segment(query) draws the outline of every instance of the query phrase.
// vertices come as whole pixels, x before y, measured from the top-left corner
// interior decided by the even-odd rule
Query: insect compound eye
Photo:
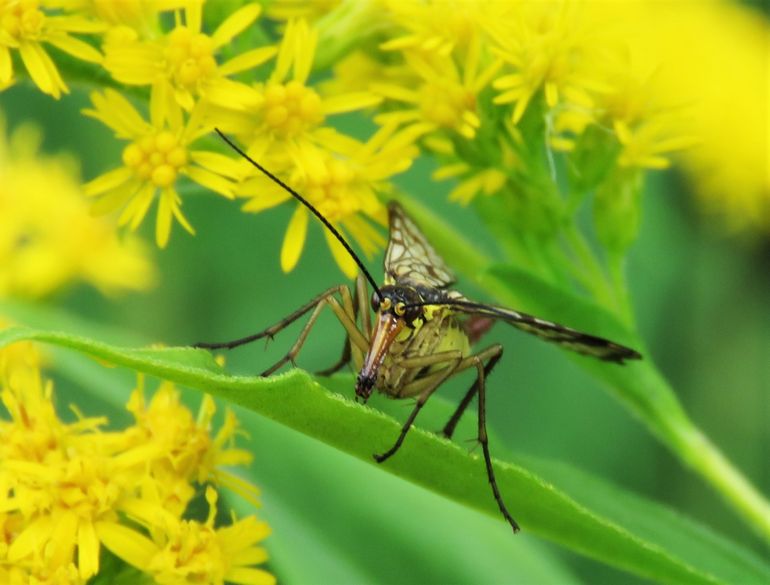
[[[396,304],[394,308],[396,315],[400,316],[404,315],[406,310],[404,302],[400,302]]]
[[[377,293],[376,292],[372,294],[371,301],[371,306],[373,310],[373,311],[377,312],[379,310],[380,304],[380,299]]]

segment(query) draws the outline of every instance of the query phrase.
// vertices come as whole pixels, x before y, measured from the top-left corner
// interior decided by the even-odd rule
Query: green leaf
[[[390,445],[401,425],[393,418],[329,391],[304,371],[294,370],[268,379],[227,375],[216,363],[208,352],[189,348],[123,348],[64,333],[13,327],[0,333],[0,347],[21,340],[37,340],[77,350],[105,362],[130,368],[219,396],[315,438],[374,465],[371,454]],[[770,570],[759,561],[739,561],[725,553],[725,546],[711,546],[704,540],[700,553],[710,557],[707,571],[695,555],[682,553],[689,541],[685,534],[670,546],[655,542],[632,526],[642,524],[651,504],[640,506],[635,522],[621,525],[587,502],[581,504],[562,490],[525,467],[496,461],[496,473],[504,498],[526,532],[541,536],[609,564],[658,581],[704,583],[734,582],[737,574],[743,583],[770,581]],[[460,447],[431,433],[415,428],[397,456],[389,460],[382,468],[468,506],[498,517],[499,513],[490,492],[480,458]],[[602,483],[596,480],[597,498],[613,497],[617,492],[613,489],[601,490]],[[665,532],[681,530],[676,522],[670,521],[659,528]],[[633,515],[636,509],[630,504],[627,513]],[[748,552],[740,558],[753,560]]]
[[[673,389],[659,371],[637,336],[625,329],[599,306],[572,293],[562,290],[526,271],[509,266],[497,265],[472,242],[424,205],[400,194],[400,200],[425,231],[440,253],[473,282],[482,288],[496,303],[535,313],[541,317],[553,320],[631,345],[643,353],[643,360],[621,367],[567,352],[568,356],[606,385],[611,391],[648,425],[649,429],[684,463],[702,476],[743,518],[766,542],[770,543],[770,503],[748,479],[708,439],[691,421],[682,407]]]

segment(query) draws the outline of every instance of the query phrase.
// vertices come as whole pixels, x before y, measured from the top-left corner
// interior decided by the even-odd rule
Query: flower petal
[[[94,110],[83,110],[84,114],[99,120],[115,131],[117,137],[125,139],[132,139],[142,135],[150,130],[150,126],[142,117],[126,98],[113,89],[108,89],[101,93],[92,91],[91,100],[94,105]]]
[[[352,279],[356,278],[359,269],[355,261],[342,245],[328,230],[324,230],[324,234],[328,245],[337,264],[345,275],[349,278]]]
[[[0,45],[0,89],[6,84],[9,83],[12,78],[13,74],[12,62],[9,48]]]
[[[340,95],[324,99],[322,107],[324,114],[335,114],[359,110],[374,106],[382,102],[383,98],[368,92],[359,92]]]
[[[277,47],[269,46],[255,49],[245,52],[223,63],[219,68],[219,72],[223,75],[230,75],[256,67],[264,63],[276,55],[278,50]]]
[[[273,585],[277,582],[275,576],[261,569],[246,567],[237,567],[230,570],[226,575],[227,581],[241,585]]]
[[[101,521],[96,523],[96,532],[101,542],[114,554],[129,564],[142,570],[146,570],[151,560],[158,552],[156,545],[149,539],[137,532],[117,523]]]
[[[66,53],[70,54],[78,59],[94,63],[100,63],[103,58],[100,52],[90,45],[80,40],[63,33],[50,33],[46,40],[52,45]]]
[[[294,213],[288,225],[285,235],[280,256],[280,261],[281,267],[284,272],[290,272],[296,265],[303,249],[306,237],[308,221],[308,210],[302,205],[297,205]]]
[[[78,551],[78,562],[79,574],[83,579],[87,579],[97,573],[99,569],[99,541],[96,535],[94,525],[89,521],[81,520],[78,527],[77,547]]]
[[[40,90],[49,95],[57,99],[61,96],[61,93],[69,91],[61,78],[55,65],[45,50],[37,43],[24,42],[20,44],[19,51],[23,62],[33,80]]]
[[[236,36],[253,23],[260,15],[262,8],[260,4],[254,3],[244,5],[223,21],[211,37],[215,47],[219,47],[228,43]]]
[[[191,166],[187,166],[185,172],[193,181],[229,199],[234,199],[233,185],[229,180],[213,172],[201,167]]]
[[[83,189],[86,195],[91,196],[95,196],[116,188],[129,180],[132,176],[132,171],[127,167],[121,167],[107,172],[83,185]]]

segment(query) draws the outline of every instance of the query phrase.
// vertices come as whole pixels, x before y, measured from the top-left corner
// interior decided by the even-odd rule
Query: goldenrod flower
[[[160,13],[180,9],[191,3],[189,0],[56,0],[56,5],[70,12],[86,15],[113,26],[126,25],[149,34],[156,30],[156,19]]]
[[[197,97],[206,95],[208,90],[220,83],[228,76],[257,67],[274,56],[276,52],[275,47],[261,47],[244,52],[221,64],[217,63],[217,53],[257,19],[261,11],[261,5],[253,3],[244,5],[224,20],[210,36],[202,32],[202,3],[188,2],[174,28],[158,39],[142,39],[136,30],[126,27],[112,32],[104,46],[105,53],[104,66],[117,81],[130,85],[146,85],[169,84],[168,91],[185,110],[191,110]]]
[[[582,132],[588,123],[595,123],[607,133],[613,132],[620,146],[617,161],[618,166],[656,170],[668,168],[671,163],[668,155],[694,145],[697,141],[694,136],[684,133],[689,113],[682,103],[665,104],[654,73],[648,74],[635,67],[626,55],[621,54],[613,57],[608,56],[600,67],[596,67],[596,76],[602,80],[593,93],[591,106],[585,105],[581,108],[566,107],[556,113],[556,126],[566,127],[571,124],[576,133]]]
[[[477,42],[482,19],[494,21],[508,16],[509,9],[507,2],[480,2],[476,0],[429,0],[425,2],[405,2],[401,0],[384,0],[382,3],[390,20],[400,28],[406,30],[391,33],[391,37],[380,46],[385,51],[397,50],[414,52],[425,55],[438,55],[446,57],[453,53],[462,55],[471,43]]]
[[[497,104],[513,104],[511,119],[515,125],[520,121],[534,97],[542,91],[547,107],[553,108],[563,101],[565,94],[584,94],[594,86],[589,72],[594,61],[590,52],[597,49],[581,35],[580,23],[566,3],[544,2],[517,4],[515,10],[508,18],[486,19],[485,29],[496,44],[495,52],[514,71],[507,71],[493,82],[493,86],[502,92],[493,100]]]
[[[91,216],[72,160],[66,156],[46,157],[37,154],[41,138],[35,127],[21,124],[7,140],[4,120],[0,114],[0,297],[13,296],[35,298],[49,294],[77,280],[86,281],[108,294],[128,289],[144,289],[151,285],[155,277],[145,246],[133,236],[120,240],[111,222]]]
[[[347,233],[360,244],[365,254],[369,254],[384,243],[383,238],[365,218],[381,223],[385,223],[385,210],[376,193],[386,187],[385,181],[393,175],[408,169],[415,155],[414,136],[407,131],[395,132],[395,126],[381,128],[366,144],[330,131],[321,141],[334,146],[330,152],[306,143],[289,150],[289,156],[283,163],[285,168],[276,169],[287,175],[287,182],[297,190],[343,233]],[[258,212],[275,206],[291,198],[285,191],[258,174],[241,186],[238,193],[251,199],[243,207],[245,211]],[[308,209],[298,204],[287,228],[280,256],[282,269],[288,272],[295,267],[304,246],[309,216]],[[357,274],[357,266],[335,238],[324,230],[327,242],[337,263],[346,275],[352,278]]]
[[[179,400],[179,394],[172,384],[166,382],[161,384],[148,405],[145,404],[142,384],[133,392],[127,408],[134,416],[136,423],[130,430],[127,439],[128,444],[135,446],[145,445],[152,446],[152,450],[133,452],[142,455],[145,464],[150,465],[154,476],[167,478],[158,488],[164,507],[182,513],[194,493],[189,482],[201,484],[211,481],[230,487],[256,504],[257,490],[220,467],[245,464],[252,460],[249,451],[233,448],[232,443],[237,430],[237,422],[232,412],[227,410],[224,424],[214,437],[210,436],[212,418],[216,409],[215,404],[209,396],[204,397],[196,420],[189,411]]]
[[[150,526],[150,537],[143,536],[123,526],[115,525],[99,525],[98,530],[99,537],[112,552],[125,561],[151,576],[157,583],[165,585],[202,584],[222,585],[225,581],[246,585],[271,585],[276,582],[275,577],[266,571],[252,566],[267,560],[267,552],[261,547],[256,545],[270,534],[268,525],[251,517],[233,521],[229,526],[215,528],[216,506],[218,497],[214,488],[208,487],[206,491],[206,499],[209,505],[209,515],[204,523],[165,516],[157,518]]]
[[[186,117],[174,100],[168,101],[161,88],[157,87],[152,92],[150,108],[150,122],[146,121],[124,97],[114,90],[106,90],[102,93],[94,92],[91,96],[94,108],[83,112],[101,121],[114,130],[118,138],[131,141],[123,150],[123,166],[104,174],[85,185],[86,194],[100,198],[93,207],[97,212],[106,213],[123,207],[118,223],[130,225],[131,229],[137,229],[157,196],[156,243],[164,248],[168,242],[174,217],[190,234],[195,232],[181,211],[181,200],[176,185],[181,176],[186,176],[202,186],[228,198],[233,197],[231,178],[239,176],[240,167],[228,158],[220,154],[191,148],[192,143],[201,136],[210,133],[211,127],[202,124],[197,108]]]
[[[464,205],[468,204],[478,195],[490,196],[499,193],[509,181],[511,172],[521,170],[521,163],[505,138],[501,136],[498,140],[498,154],[499,160],[489,161],[489,166],[473,165],[457,159],[452,143],[448,141],[429,140],[428,147],[435,152],[442,154],[445,158],[458,161],[445,164],[436,169],[432,175],[433,180],[457,179],[457,185],[449,192],[449,199]]]
[[[266,9],[266,13],[270,18],[278,20],[287,20],[301,18],[312,20],[327,14],[339,6],[343,0],[313,0],[309,2],[306,0],[272,0]]]
[[[207,400],[197,424],[190,424],[191,414],[178,404],[174,390],[166,384],[157,402],[171,407],[142,411],[143,426],[108,433],[99,430],[107,421],[103,418],[85,418],[76,410],[79,419],[72,423],[61,422],[54,409],[51,382],[45,382],[37,371],[27,366],[14,369],[0,380],[2,401],[11,418],[0,422],[0,576],[1,582],[82,583],[99,572],[100,549],[103,544],[119,557],[130,562],[151,545],[154,553],[137,567],[162,582],[220,583],[225,580],[242,583],[268,583],[274,581],[268,573],[252,566],[266,560],[266,552],[255,544],[268,536],[269,527],[251,516],[214,530],[216,493],[209,487],[208,498],[212,510],[206,523],[200,524],[180,519],[191,496],[185,493],[184,506],[169,505],[170,486],[185,483],[192,494],[192,481],[219,477],[211,469],[220,464],[245,462],[244,453],[225,445],[235,431],[235,420],[229,420],[214,440],[202,438],[214,409]],[[194,447],[188,450],[179,443],[188,431]],[[167,416],[152,422],[153,432],[147,430],[148,418]],[[132,408],[137,411],[139,399],[134,395]]]
[[[249,153],[261,161],[266,151],[273,155],[288,144],[308,141],[319,143],[329,135],[328,131],[318,134],[316,130],[321,128],[327,116],[361,109],[377,104],[381,99],[368,92],[360,92],[324,97],[308,84],[316,50],[317,32],[308,26],[306,20],[296,20],[287,24],[279,49],[274,70],[266,83],[252,86],[234,83],[209,93],[208,98],[214,105],[210,115],[221,129],[235,135],[248,146]]]
[[[697,145],[682,152],[676,158],[695,185],[694,191],[708,210],[722,213],[730,227],[770,230],[770,146],[768,142],[768,64],[770,60],[770,24],[761,12],[739,2],[716,1],[712,2],[675,2],[662,4],[657,2],[603,3],[604,20],[613,22],[618,35],[623,37],[635,62],[657,68],[655,97],[665,103],[686,104],[686,115],[677,120],[680,134],[697,137]]]
[[[68,89],[57,68],[43,44],[51,45],[78,59],[94,63],[101,62],[101,54],[89,44],[72,36],[72,33],[94,33],[102,31],[104,27],[101,23],[90,21],[82,17],[51,14],[42,8],[47,3],[36,0],[0,0],[0,89],[12,84],[13,76],[11,52],[17,50],[31,78],[41,91],[58,99],[62,92],[67,93]]]
[[[12,563],[37,565],[43,561],[50,572],[68,567],[76,553],[79,578],[86,579],[99,571],[99,542],[94,529],[96,521],[110,524],[117,523],[119,505],[133,479],[126,469],[99,448],[99,434],[94,432],[106,421],[102,419],[83,419],[71,424],[62,423],[55,413],[52,401],[52,385],[42,381],[39,373],[26,372],[23,376],[17,375],[3,384],[2,400],[11,417],[10,422],[0,421],[0,459],[3,463],[0,473],[0,486],[7,487],[1,511],[18,515],[25,520],[17,529],[7,550],[7,559]]]
[[[381,124],[397,123],[410,125],[415,132],[424,133],[446,130],[456,133],[468,140],[474,139],[481,124],[478,108],[478,97],[501,66],[498,60],[484,60],[480,41],[477,35],[470,42],[462,63],[458,66],[452,56],[437,55],[427,59],[416,53],[405,52],[405,67],[414,77],[407,77],[399,83],[373,83],[372,90],[386,98],[407,104],[407,108],[379,115],[375,120]]]

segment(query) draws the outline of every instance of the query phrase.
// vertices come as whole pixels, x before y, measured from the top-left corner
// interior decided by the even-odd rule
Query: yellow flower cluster
[[[506,193],[537,202],[545,179],[554,182],[560,169],[577,192],[587,193],[604,181],[638,184],[643,171],[670,166],[672,154],[700,144],[723,150],[723,134],[716,123],[701,137],[698,131],[715,109],[694,109],[682,87],[688,77],[678,73],[679,85],[669,82],[671,63],[688,63],[689,71],[708,42],[715,19],[701,15],[729,13],[722,2],[710,2],[708,8],[671,9],[658,14],[650,2],[599,3],[586,1],[482,2],[471,0],[364,0],[355,3],[282,0],[270,3],[267,16],[277,22],[262,27],[262,5],[246,1],[230,13],[223,6],[196,0],[131,0],[119,3],[83,0],[1,0],[0,9],[0,88],[13,82],[11,53],[18,52],[32,80],[45,92],[57,97],[67,88],[46,49],[49,45],[103,69],[114,88],[95,92],[86,114],[102,121],[124,142],[122,165],[86,185],[98,212],[119,211],[120,222],[136,229],[157,204],[156,241],[162,247],[168,243],[174,221],[192,234],[193,228],[181,210],[187,180],[230,199],[245,199],[244,212],[259,212],[288,200],[249,166],[202,146],[216,127],[235,136],[250,155],[297,188],[368,255],[384,242],[375,225],[385,220],[379,192],[388,191],[390,178],[408,168],[421,149],[435,156],[439,164],[433,178],[457,181],[450,198],[467,204],[480,194]],[[741,173],[741,208],[762,215],[767,191],[766,150],[751,139],[751,174]],[[291,270],[300,258],[307,229],[307,211],[297,208],[289,223],[280,255],[283,270]],[[699,148],[686,165],[714,192],[726,191],[734,170],[715,174],[706,168],[717,156]],[[351,112],[375,109],[375,128],[343,133],[328,126]],[[688,32],[689,43],[659,42],[651,27],[659,21],[674,30]],[[345,273],[352,276],[356,267],[330,238],[332,252]],[[130,99],[144,96],[148,112],[140,114]],[[761,39],[756,26],[746,23],[747,39]],[[738,68],[734,77],[743,84],[750,72]],[[734,108],[737,128],[742,114]]]
[[[170,383],[162,383],[149,403],[145,403],[141,384],[132,394],[128,407],[136,422],[124,430],[104,431],[107,419],[86,417],[73,407],[77,420],[65,423],[56,413],[51,381],[44,381],[37,364],[38,359],[31,344],[18,344],[0,352],[0,398],[10,417],[0,423],[0,583],[83,583],[98,573],[102,546],[127,564],[160,583],[236,583],[260,585],[276,582],[268,572],[255,566],[268,559],[265,550],[257,544],[269,534],[269,526],[251,515],[222,526],[215,523],[218,497],[213,484],[236,485],[253,502],[257,489],[220,468],[249,462],[250,454],[231,445],[238,425],[229,411],[222,427],[212,438],[210,431],[215,404],[206,396],[196,419],[179,401],[179,394]],[[210,509],[204,522],[184,518],[196,489],[203,489]]]
[[[154,268],[149,259],[146,247],[137,237],[118,238],[111,222],[91,216],[78,179],[75,162],[64,156],[44,157],[38,153],[41,136],[37,129],[29,125],[19,125],[11,136],[6,135],[5,121],[0,114],[0,297],[37,298],[48,295],[77,280],[88,282],[107,294],[127,290],[143,290],[155,280]]]

